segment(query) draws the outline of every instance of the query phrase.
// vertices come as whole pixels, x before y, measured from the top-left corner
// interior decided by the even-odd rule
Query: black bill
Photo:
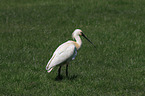
[[[96,46],[85,36],[82,32],[82,36],[86,39],[96,48]]]

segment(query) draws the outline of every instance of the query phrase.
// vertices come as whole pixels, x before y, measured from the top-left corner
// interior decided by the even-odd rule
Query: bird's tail
[[[48,73],[51,72],[52,68],[53,69],[50,65],[50,64],[52,60],[52,58],[51,58],[48,63],[46,67],[46,71],[47,69]]]
[[[50,69],[49,66],[50,65],[46,66],[46,69],[49,74],[51,72],[53,68],[51,67]]]
[[[53,68],[51,68],[46,72],[50,73],[51,72]]]
[[[53,67],[52,68],[51,63],[53,59],[55,56],[54,54],[51,59],[49,61],[46,67],[46,69],[48,72],[48,73],[52,71]]]

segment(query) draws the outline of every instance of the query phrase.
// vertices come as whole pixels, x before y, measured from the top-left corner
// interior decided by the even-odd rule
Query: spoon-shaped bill
[[[96,46],[85,36],[82,32],[82,36],[87,40],[96,48]]]

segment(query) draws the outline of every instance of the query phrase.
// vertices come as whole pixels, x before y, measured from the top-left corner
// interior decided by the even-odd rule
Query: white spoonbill
[[[72,60],[74,60],[77,54],[77,50],[79,50],[82,44],[81,37],[80,39],[79,35],[84,37],[85,38],[95,47],[91,41],[84,35],[80,29],[76,29],[72,34],[73,39],[77,40],[75,41],[77,42],[73,41],[70,41],[70,40],[62,44],[57,48],[53,54],[53,55],[49,61],[46,67],[46,69],[48,72],[48,73],[52,71],[52,70],[55,66],[59,66],[58,73],[58,78],[60,77],[61,67],[62,65],[66,64],[66,75],[68,78],[68,63]]]

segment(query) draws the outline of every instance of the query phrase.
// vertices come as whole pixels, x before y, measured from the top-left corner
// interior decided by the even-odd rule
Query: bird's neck
[[[78,36],[75,37],[75,38],[77,45],[78,43],[78,48],[76,49],[79,49],[81,47],[82,43],[81,38]]]

